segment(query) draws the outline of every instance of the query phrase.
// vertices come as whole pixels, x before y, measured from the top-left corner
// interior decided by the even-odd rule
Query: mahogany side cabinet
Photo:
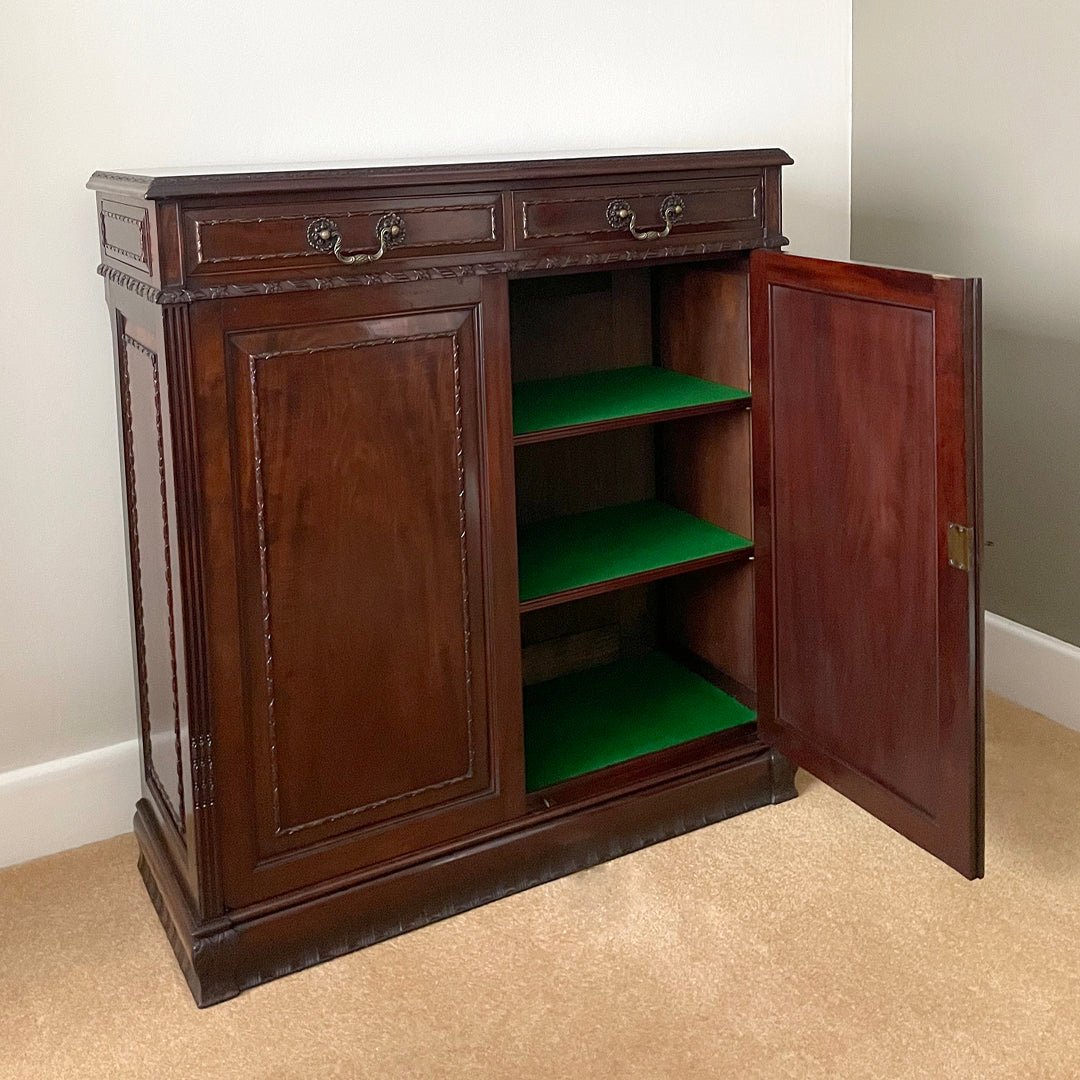
[[[135,823],[144,881],[198,1005],[217,1003],[242,989],[736,813],[794,796],[793,766],[801,766],[970,878],[983,873],[980,533],[979,282],[783,254],[779,149],[456,164],[213,172],[94,173],[102,265],[115,346],[142,773]]]

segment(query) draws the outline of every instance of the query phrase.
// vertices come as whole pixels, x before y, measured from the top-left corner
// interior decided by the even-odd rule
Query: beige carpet
[[[0,1077],[291,1080],[469,1077],[530,1078],[769,1078],[1038,1080],[1080,1078],[1080,736],[999,699],[988,708],[987,878],[970,885],[816,781],[801,776],[802,798],[716,825],[265,986],[204,1012],[195,1008],[136,873],[134,842],[129,835],[0,872]]]

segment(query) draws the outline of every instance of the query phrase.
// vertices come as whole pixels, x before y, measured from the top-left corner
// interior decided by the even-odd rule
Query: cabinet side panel
[[[754,564],[746,563],[732,567],[718,567],[674,578],[665,583],[664,594],[665,628],[670,640],[729,676],[750,694],[738,695],[737,688],[730,688],[751,708],[756,702]]]
[[[186,746],[188,739],[187,677],[183,639],[184,622],[181,596],[174,463],[168,376],[158,329],[152,319],[138,320],[116,310],[115,321],[120,416],[130,561],[133,629],[144,790],[150,798],[181,865],[187,864],[188,815],[191,805]]]
[[[729,265],[713,265],[706,268],[682,267],[663,269],[658,276],[658,326],[661,363],[668,369],[745,390],[750,390],[748,284],[748,264],[746,258],[732,259]]]
[[[659,360],[667,369],[749,391],[748,261],[742,257],[722,266],[670,268],[659,273],[656,293]],[[704,520],[751,539],[753,532],[750,411],[681,419],[660,427],[657,440],[658,490],[662,498]],[[755,632],[753,564],[713,569],[672,579],[664,588],[665,627],[670,640],[734,681],[733,691],[750,705],[755,701]]]

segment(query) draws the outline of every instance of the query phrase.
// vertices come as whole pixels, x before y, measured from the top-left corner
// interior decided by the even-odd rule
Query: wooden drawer
[[[386,215],[395,214],[402,224],[403,240],[388,248],[378,264],[491,251],[503,248],[500,197],[496,192],[430,198],[382,198],[375,200],[321,201],[301,205],[287,205],[202,208],[188,210],[183,214],[184,262],[188,276],[231,275],[302,267],[305,273],[324,267],[344,270],[332,252],[319,251],[308,242],[308,227],[314,221],[325,218],[335,223],[343,241],[341,253],[374,252],[379,248],[377,225]],[[356,265],[361,271],[376,264],[366,261]]]
[[[760,237],[763,224],[762,173],[756,172],[745,176],[690,180],[670,179],[640,183],[612,183],[606,186],[524,191],[514,193],[515,246],[519,248],[542,248],[584,244],[607,247],[646,244],[658,245],[708,241],[713,238]],[[608,222],[608,208],[613,201],[622,201],[635,214],[637,231],[663,229],[662,203],[674,194],[683,208],[666,239],[635,240],[624,222],[619,228]]]

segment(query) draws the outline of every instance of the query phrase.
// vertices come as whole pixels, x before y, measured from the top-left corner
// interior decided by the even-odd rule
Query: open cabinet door
[[[983,873],[982,613],[978,586],[980,522],[979,280],[959,279],[755,251],[750,262],[759,731],[767,743],[969,878]]]

